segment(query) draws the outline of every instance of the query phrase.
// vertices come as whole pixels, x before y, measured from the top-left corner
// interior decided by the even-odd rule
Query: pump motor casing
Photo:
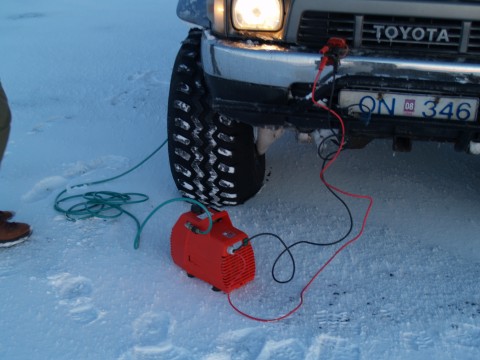
[[[209,226],[209,218],[205,213],[199,214],[192,211],[182,214],[174,226],[171,235],[171,255],[174,263],[185,270],[189,276],[198,278],[210,284],[216,289],[229,293],[233,290],[238,288],[253,280],[255,273],[255,260],[252,246],[247,241],[248,237],[245,233],[234,227],[227,212],[209,209],[213,222],[212,230],[207,234],[202,234],[198,232],[205,232]]]

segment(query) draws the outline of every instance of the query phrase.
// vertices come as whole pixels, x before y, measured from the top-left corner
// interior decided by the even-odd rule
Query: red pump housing
[[[213,222],[212,230],[207,234],[202,234],[198,232],[205,232],[209,226],[209,219],[206,214],[192,211],[182,214],[173,228],[171,236],[171,255],[174,263],[185,270],[189,276],[198,278],[210,284],[216,289],[229,293],[233,290],[238,288],[253,280],[255,273],[255,262],[253,248],[247,240],[248,236],[243,232],[234,227],[227,212],[209,209]]]

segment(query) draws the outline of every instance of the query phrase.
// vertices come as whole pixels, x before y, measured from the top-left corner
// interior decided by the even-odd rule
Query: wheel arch
[[[179,0],[177,7],[177,16],[181,19],[187,22],[200,26],[204,28],[210,28],[210,21],[207,12],[207,8],[210,2],[209,0],[199,0],[195,1],[187,0]]]

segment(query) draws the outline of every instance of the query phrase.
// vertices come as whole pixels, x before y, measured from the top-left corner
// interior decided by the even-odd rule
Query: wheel
[[[171,79],[168,106],[168,149],[171,172],[176,185],[183,196],[195,199],[203,203],[217,206],[242,204],[257,193],[263,184],[265,169],[265,156],[257,153],[252,126],[226,117],[212,110],[209,101],[209,92],[206,86],[200,58],[200,45],[202,33],[201,29],[192,29],[180,49],[175,62]]]

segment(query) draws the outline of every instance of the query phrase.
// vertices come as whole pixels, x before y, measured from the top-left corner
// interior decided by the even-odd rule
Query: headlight
[[[232,8],[232,18],[234,27],[238,30],[274,31],[277,31],[281,29],[283,20],[283,0],[234,0]]]

